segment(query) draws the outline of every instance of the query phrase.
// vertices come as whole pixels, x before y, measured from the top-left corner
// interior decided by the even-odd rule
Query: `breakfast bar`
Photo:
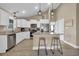
[[[52,39],[54,38],[52,37],[56,35],[52,34],[48,33],[50,32],[37,32],[32,35],[34,35],[33,40],[33,50],[37,50],[38,49],[39,39],[40,37],[44,37],[46,41],[46,48],[49,49],[50,49]],[[45,47],[42,46],[39,48],[43,49]],[[59,36],[59,35],[58,34],[58,36]]]

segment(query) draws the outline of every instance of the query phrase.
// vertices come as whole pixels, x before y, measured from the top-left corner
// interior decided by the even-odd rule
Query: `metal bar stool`
[[[55,50],[58,50],[63,56],[63,52],[61,44],[59,35],[55,35],[52,39],[51,43],[51,47],[50,48],[53,54],[54,54]],[[52,47],[53,45],[53,49],[52,51]]]
[[[47,54],[46,43],[46,39],[43,37],[39,37],[39,41],[38,48],[38,56],[39,54],[40,46],[44,46],[45,48],[45,52],[47,56]],[[41,41],[43,41],[44,45],[41,45]]]

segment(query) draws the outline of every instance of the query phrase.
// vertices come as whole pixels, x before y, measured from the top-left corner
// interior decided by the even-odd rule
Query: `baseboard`
[[[62,40],[63,42],[73,47],[74,48],[79,48],[79,46],[74,45],[64,40]]]
[[[0,50],[0,53],[6,53],[6,50]]]

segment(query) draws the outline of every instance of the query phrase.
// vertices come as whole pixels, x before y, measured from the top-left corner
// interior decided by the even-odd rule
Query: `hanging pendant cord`
[[[53,2],[52,4],[52,11],[53,9]]]

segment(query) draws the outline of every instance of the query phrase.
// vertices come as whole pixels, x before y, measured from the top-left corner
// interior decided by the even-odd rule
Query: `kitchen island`
[[[55,35],[53,34],[48,33],[50,32],[37,32],[33,34],[34,38],[33,36],[33,50],[37,50],[38,48],[39,41],[39,37],[44,37],[46,40],[46,45],[47,47],[45,48],[50,49],[52,37]],[[42,46],[39,48],[43,49],[45,47]]]

